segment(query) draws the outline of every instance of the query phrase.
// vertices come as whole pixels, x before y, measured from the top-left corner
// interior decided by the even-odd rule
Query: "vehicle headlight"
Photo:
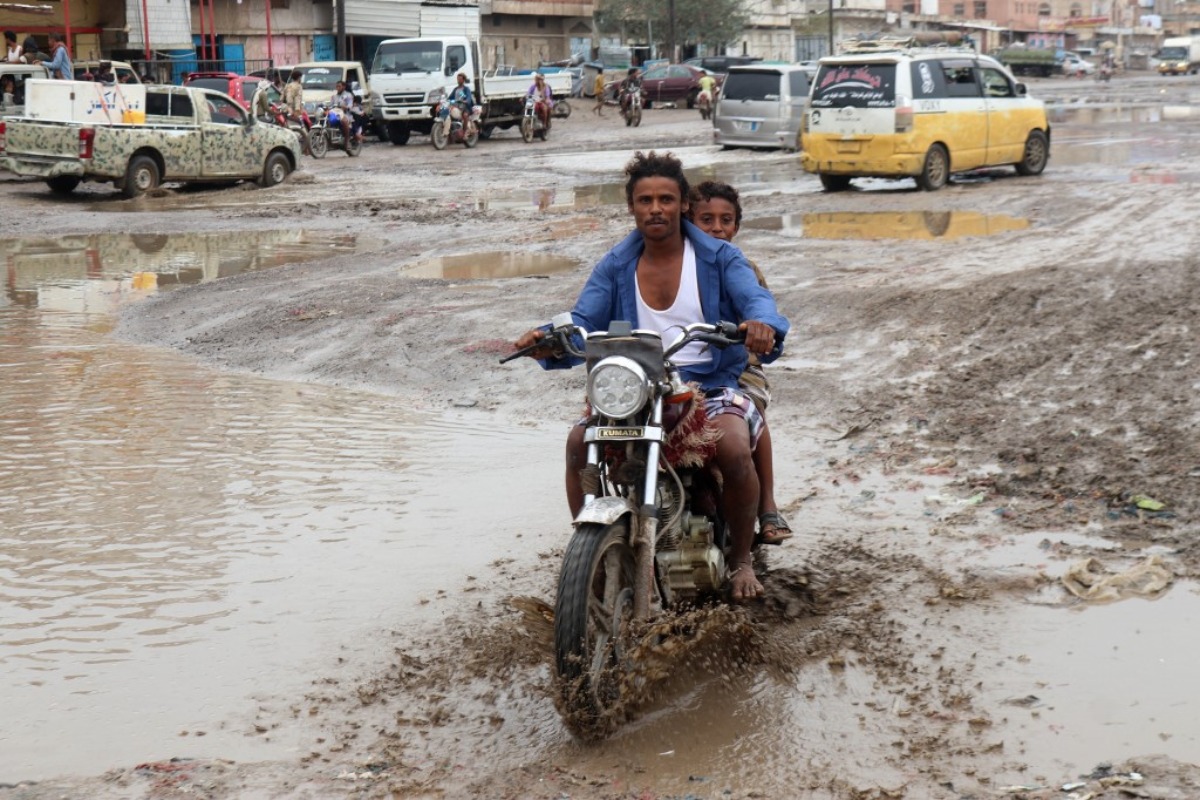
[[[427,96],[427,102],[432,103],[436,103],[441,102],[445,94],[443,90],[439,88],[430,91]]]
[[[643,369],[633,360],[620,356],[613,356],[600,361],[589,374],[587,384],[587,396],[594,410],[607,417],[614,419],[624,419],[630,417],[646,403],[649,393],[649,381]]]
[[[306,112],[311,113],[315,113],[318,109],[318,104],[315,102],[304,102],[303,106]]]

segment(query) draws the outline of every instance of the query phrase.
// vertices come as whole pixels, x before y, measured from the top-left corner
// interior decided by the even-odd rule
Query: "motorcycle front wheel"
[[[327,154],[329,143],[324,129],[314,128],[308,132],[308,141],[310,152],[314,158],[321,159]]]
[[[555,661],[559,699],[558,708],[567,727],[579,738],[596,739],[606,735],[619,716],[624,664],[622,638],[633,615],[635,556],[628,542],[626,522],[609,525],[580,524],[569,541],[560,574],[555,610]]]
[[[522,137],[525,143],[530,143],[533,139],[533,119],[526,117],[522,119],[520,130]]]
[[[642,112],[641,108],[635,107],[633,111],[632,120],[632,125],[636,127],[640,126],[640,122],[642,121]]]
[[[431,140],[434,148],[438,150],[443,150],[447,145],[447,135],[440,120],[435,120],[431,130]]]

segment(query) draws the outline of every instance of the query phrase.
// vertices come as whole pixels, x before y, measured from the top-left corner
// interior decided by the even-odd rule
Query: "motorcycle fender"
[[[605,525],[613,524],[626,515],[633,515],[636,509],[630,500],[620,497],[607,496],[596,498],[584,507],[574,521],[575,525],[590,523]]]

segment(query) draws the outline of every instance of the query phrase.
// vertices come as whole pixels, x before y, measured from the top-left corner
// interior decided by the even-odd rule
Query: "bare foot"
[[[730,575],[730,581],[731,599],[736,603],[740,603],[755,599],[761,598],[765,592],[764,588],[755,575],[752,566],[748,563],[744,563],[735,568]]]

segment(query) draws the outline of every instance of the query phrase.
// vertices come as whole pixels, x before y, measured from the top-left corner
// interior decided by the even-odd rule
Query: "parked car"
[[[732,66],[724,81],[713,115],[714,142],[726,148],[741,146],[798,149],[800,127],[809,93],[810,81],[806,69],[797,65],[771,65]]]
[[[182,83],[186,86],[218,91],[228,95],[234,99],[245,108],[249,109],[259,81],[264,78],[249,76],[245,76],[228,72],[196,72],[187,74]]]
[[[751,64],[763,60],[759,57],[739,55],[720,55],[718,56],[707,56],[688,59],[682,63],[685,65],[700,68],[716,74],[726,74],[732,66]]]
[[[642,74],[642,85],[645,107],[649,108],[656,103],[685,101],[688,108],[693,108],[699,92],[699,80],[706,74],[712,74],[719,86],[723,77],[700,68],[683,64],[654,65]]]
[[[927,49],[910,53],[899,51],[850,54],[821,58],[802,126],[802,165],[806,172],[817,174],[826,191],[847,190],[853,177],[914,177],[920,189],[935,190],[946,184],[951,174],[987,166],[1012,165],[1020,175],[1041,175],[1049,159],[1051,131],[1043,102],[1028,96],[1025,84],[1018,82],[996,59],[969,51]]]
[[[1063,73],[1068,76],[1085,75],[1090,75],[1094,73],[1096,69],[1095,64],[1083,58],[1075,52],[1068,51],[1064,53],[1063,62]]]

